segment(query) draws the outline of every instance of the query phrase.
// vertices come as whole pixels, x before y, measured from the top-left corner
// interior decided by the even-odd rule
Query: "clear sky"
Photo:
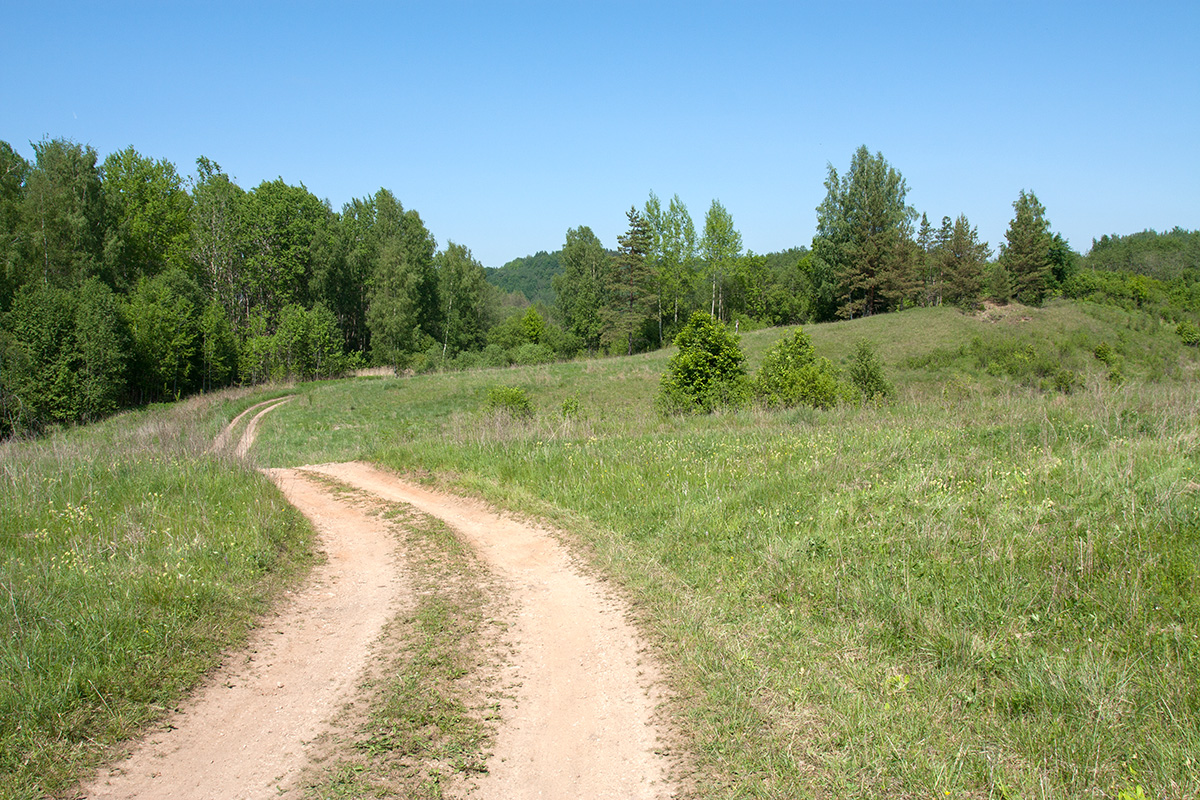
[[[714,197],[729,210],[748,250],[767,252],[810,243],[829,163],[843,172],[859,144],[883,155],[909,183],[908,202],[935,222],[964,212],[993,248],[1001,241],[1020,189],[1035,190],[1054,228],[1083,253],[1101,234],[1200,227],[1200,3],[1014,2],[620,2],[236,2],[49,2],[6,3],[0,52],[0,137],[32,160],[31,142],[62,137],[95,147],[100,157],[131,144],[143,155],[170,160],[187,176],[200,154],[216,161],[246,190],[274,177],[305,186],[335,208],[384,186],[422,217],[438,241],[464,243],[487,266],[562,245],[568,228],[588,224],[609,248],[626,226],[624,211],[656,192],[664,203],[678,193],[699,228]]]

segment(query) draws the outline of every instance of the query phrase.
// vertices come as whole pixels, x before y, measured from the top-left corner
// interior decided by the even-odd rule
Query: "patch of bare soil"
[[[262,622],[246,652],[234,655],[200,692],[143,741],[128,758],[113,765],[83,790],[87,798],[251,799],[301,796],[300,777],[319,749],[313,746],[342,708],[356,701],[376,643],[389,620],[413,605],[405,556],[385,519],[333,490],[322,474],[389,503],[405,503],[442,520],[477,551],[509,593],[499,605],[512,610],[506,625],[512,651],[502,683],[511,697],[502,704],[494,751],[482,776],[467,789],[477,798],[663,798],[673,794],[653,717],[659,699],[658,676],[622,602],[576,566],[563,546],[548,532],[498,514],[476,502],[427,490],[362,463],[264,471],[313,523],[328,559],[277,613]],[[255,426],[279,402],[259,406],[235,450],[243,458],[253,442]],[[218,449],[228,449],[240,417],[226,431]]]
[[[1015,302],[1005,305],[999,305],[990,300],[983,303],[976,316],[984,322],[993,323],[1001,322],[1011,324],[1016,324],[1024,322],[1029,322],[1032,318],[1028,313],[1027,307]]]

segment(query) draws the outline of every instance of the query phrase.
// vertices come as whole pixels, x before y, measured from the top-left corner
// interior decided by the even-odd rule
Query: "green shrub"
[[[1186,320],[1178,324],[1176,331],[1185,345],[1193,347],[1200,347],[1200,327],[1194,321]]]
[[[516,365],[534,365],[551,363],[557,360],[555,352],[547,345],[534,343],[525,343],[509,351],[509,360]]]
[[[1065,369],[1060,369],[1055,372],[1052,381],[1054,389],[1064,394],[1070,394],[1076,389],[1082,386],[1083,382],[1081,376],[1073,370]]]
[[[710,412],[718,408],[744,405],[749,397],[749,386],[745,370],[745,356],[736,337],[721,323],[701,312],[696,312],[673,342],[680,350],[670,360],[660,383],[660,393],[655,403],[662,414]]]
[[[851,383],[861,394],[865,401],[889,401],[895,397],[895,388],[884,376],[881,362],[875,352],[872,344],[863,338],[856,342],[854,355],[849,371]]]
[[[519,387],[499,386],[493,386],[488,389],[485,411],[505,413],[516,419],[530,419],[535,415],[531,399],[525,389]]]
[[[490,342],[479,355],[479,365],[485,367],[504,367],[509,366],[510,362],[507,354],[502,346]]]
[[[583,418],[583,409],[580,400],[574,396],[563,399],[561,407],[561,413],[564,418]]]
[[[768,351],[752,386],[755,397],[767,407],[788,407],[807,405],[816,408],[831,408],[848,395],[847,389],[838,378],[835,367],[828,359],[817,358],[810,339],[801,329],[792,336],[779,342]]]

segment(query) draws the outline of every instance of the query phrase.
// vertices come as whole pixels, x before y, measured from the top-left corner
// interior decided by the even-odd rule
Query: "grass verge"
[[[249,404],[244,393],[230,393],[126,415],[93,427],[56,433],[35,441],[0,443],[0,648],[0,798],[30,798],[62,795],[113,752],[113,748],[178,700],[216,662],[223,651],[242,641],[249,626],[274,595],[303,571],[309,560],[310,527],[258,473],[206,452],[222,421]]]

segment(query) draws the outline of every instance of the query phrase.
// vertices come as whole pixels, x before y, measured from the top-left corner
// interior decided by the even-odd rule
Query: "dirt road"
[[[347,463],[264,471],[313,523],[328,559],[279,611],[259,627],[247,651],[230,657],[225,668],[161,729],[149,736],[129,758],[114,765],[83,790],[85,798],[291,798],[301,794],[296,780],[309,761],[308,744],[326,728],[335,711],[354,696],[358,678],[386,621],[412,603],[404,557],[382,519],[330,489],[328,477],[383,501],[407,503],[446,522],[484,558],[510,593],[512,654],[506,668],[517,683],[512,700],[503,707],[494,752],[469,794],[487,800],[503,798],[664,798],[673,795],[664,758],[654,752],[661,734],[653,723],[658,678],[621,601],[575,565],[567,551],[549,531],[498,514],[477,502],[427,490],[363,463]],[[234,452],[241,457],[250,449],[258,422],[281,402],[272,400],[247,423]],[[244,415],[233,422],[213,447],[227,450]]]

